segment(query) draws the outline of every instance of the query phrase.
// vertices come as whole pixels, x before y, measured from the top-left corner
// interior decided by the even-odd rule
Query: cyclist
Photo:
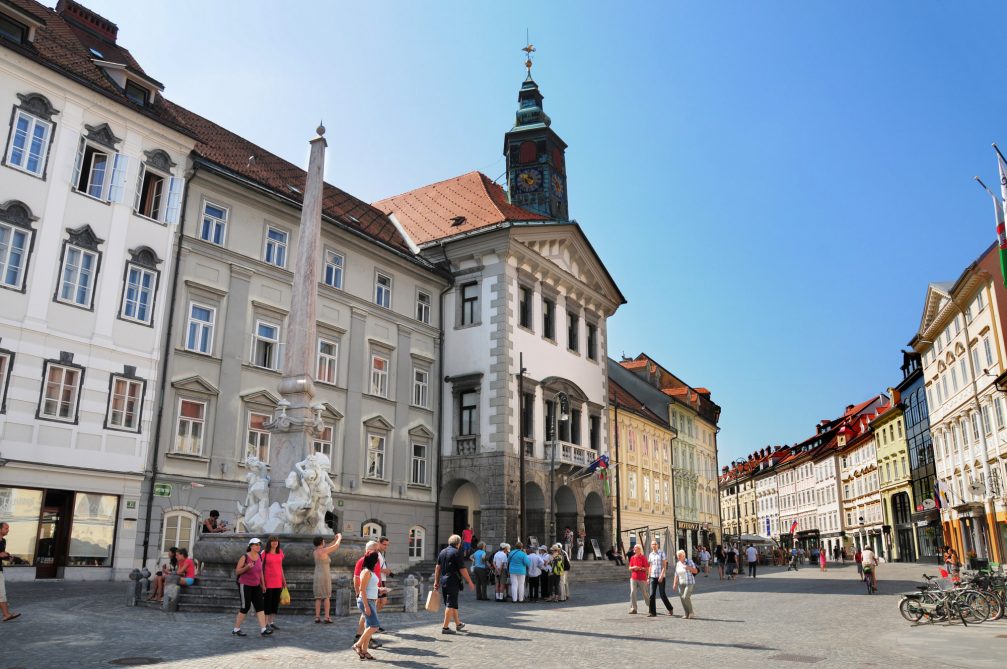
[[[878,560],[872,548],[869,546],[862,550],[862,559],[861,563],[865,579],[870,579],[872,588],[876,591],[877,587],[876,571],[878,564]]]

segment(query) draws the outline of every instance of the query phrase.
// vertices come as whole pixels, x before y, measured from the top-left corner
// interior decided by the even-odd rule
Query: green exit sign
[[[154,495],[162,497],[170,497],[172,490],[172,485],[167,483],[159,483],[154,485]]]

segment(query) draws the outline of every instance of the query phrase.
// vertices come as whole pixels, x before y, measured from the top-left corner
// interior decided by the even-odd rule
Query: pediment
[[[423,424],[418,424],[408,430],[408,434],[413,437],[431,440],[434,438],[434,433]]]
[[[343,413],[331,403],[325,402],[320,404],[323,408],[322,413],[323,418],[329,418],[330,420],[341,421],[344,417]]]
[[[241,394],[240,397],[244,402],[253,404],[268,405],[274,407],[278,405],[281,398],[276,395],[263,388],[258,388]]]
[[[575,291],[589,290],[611,301],[616,307],[626,301],[606,268],[577,225],[564,226],[542,226],[534,228],[515,230],[513,240],[531,252],[532,256],[524,259],[528,266],[521,268],[532,272],[552,270],[575,285],[567,286]],[[541,266],[534,267],[536,259]],[[519,268],[522,259],[518,258]]]
[[[219,390],[203,377],[198,375],[183,377],[178,377],[172,380],[171,384],[176,390],[180,390],[203,394],[218,395]]]
[[[394,425],[382,416],[380,414],[363,421],[363,425],[370,428],[379,430],[390,431],[394,429]]]
[[[950,302],[950,297],[949,288],[943,284],[935,283],[931,283],[928,287],[925,299],[923,312],[919,328],[919,332],[920,336],[927,332],[934,324],[940,314]]]

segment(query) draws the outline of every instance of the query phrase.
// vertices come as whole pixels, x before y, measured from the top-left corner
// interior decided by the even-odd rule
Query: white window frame
[[[286,267],[287,254],[290,238],[290,233],[282,228],[272,225],[267,224],[264,237],[263,252],[262,258],[265,263],[282,268]]]
[[[91,310],[93,306],[94,287],[97,279],[100,258],[100,253],[66,242],[59,275],[60,286],[56,298],[58,302]],[[77,297],[82,287],[82,279],[86,270],[88,279],[85,289],[84,301],[80,301]],[[74,254],[80,254],[77,264],[72,268],[69,263]],[[91,267],[84,271],[83,262],[84,257],[90,257]]]
[[[141,163],[138,172],[138,178],[134,206],[134,213],[142,218],[168,224],[177,224],[179,220],[181,204],[181,198],[184,187],[184,178],[176,177],[149,166],[145,163]],[[148,193],[147,202],[144,201],[143,192],[144,183],[148,173],[161,180],[160,192],[153,195]],[[157,202],[156,211],[148,206],[151,198],[155,198]]]
[[[187,323],[184,346],[185,350],[208,355],[212,355],[214,343],[214,336],[216,308],[196,301],[190,301],[187,316]],[[210,320],[206,321],[194,318],[193,313],[194,308],[204,309],[209,312]],[[203,343],[205,339],[206,350],[203,350]]]
[[[280,334],[281,328],[279,324],[267,320],[257,319],[252,337],[251,356],[250,361],[253,366],[274,371],[279,369]],[[275,336],[271,337],[263,333],[262,328],[275,329]],[[268,352],[268,360],[265,356],[260,361],[260,345],[264,354]]]
[[[246,428],[246,436],[243,455],[240,461],[244,462],[248,457],[253,456],[264,462],[269,461],[271,431],[264,427],[264,423],[270,421],[273,417],[268,413],[264,413],[250,409],[247,411]]]
[[[327,285],[334,288],[339,289],[343,289],[343,283],[345,264],[345,257],[343,254],[331,249],[325,249],[323,257],[323,273],[322,282]]]
[[[408,560],[415,562],[422,561],[424,556],[425,548],[425,529],[420,526],[414,526],[409,529],[407,537]]]
[[[208,200],[204,200],[198,237],[203,241],[219,246],[224,246],[226,242],[226,237],[228,225],[229,212],[229,208],[217,204]],[[210,207],[222,213],[218,215],[209,211]]]
[[[479,324],[481,321],[481,284],[475,280],[461,285],[459,291],[459,326],[465,327]],[[468,294],[470,290],[473,294]]]
[[[428,292],[421,290],[417,291],[416,310],[416,320],[426,324],[430,323],[432,300],[432,295]]]
[[[125,191],[129,161],[127,157],[105,146],[89,141],[84,137],[80,137],[71,187],[74,191],[87,197],[103,202],[121,202]],[[104,166],[99,174],[96,168],[96,156],[103,156]]]
[[[9,351],[0,350],[0,414],[5,413],[6,395],[7,391],[8,379],[10,375],[14,357],[13,353]]]
[[[318,340],[317,349],[316,380],[320,382],[329,384],[336,385],[338,380],[338,370],[339,342],[320,337]],[[324,346],[331,347],[331,354],[322,350]]]
[[[20,109],[15,110],[7,151],[6,165],[26,173],[40,177],[44,174],[51,137],[53,124],[52,123]],[[27,166],[32,157],[32,147],[37,139],[41,146],[41,151],[34,157],[37,161],[37,170],[32,170]],[[27,123],[25,130],[19,130],[18,123],[23,118]],[[39,127],[44,128],[44,135],[40,138],[35,137],[36,132]],[[14,156],[16,151],[21,153],[22,158],[20,162],[14,162]],[[20,134],[23,144],[20,148],[15,146]]]
[[[119,375],[112,375],[106,413],[106,428],[136,433],[140,433],[145,384],[143,380]]]
[[[176,415],[175,438],[172,452],[179,454],[202,456],[203,448],[203,442],[205,437],[207,424],[207,410],[208,406],[206,401],[180,396]],[[184,416],[182,410],[185,403],[199,406],[201,415],[197,417]],[[193,436],[193,429],[195,425],[199,425],[198,436]],[[180,448],[180,444],[190,444],[185,448]],[[195,444],[196,448],[191,447]]]
[[[365,478],[373,480],[384,481],[387,451],[387,435],[374,432],[366,432],[366,465]]]
[[[629,499],[637,499],[637,475],[635,471],[629,471],[628,474]]]
[[[168,549],[172,547],[185,548],[191,553],[196,534],[198,519],[195,514],[185,511],[175,510],[165,512],[162,519],[161,550],[162,557],[167,557]],[[183,520],[188,521],[188,529],[187,536],[183,536]],[[172,519],[177,519],[174,524],[174,529],[170,530]]]
[[[328,459],[331,467],[334,447],[335,435],[335,426],[331,423],[326,422],[320,434],[313,437],[312,442],[313,452],[325,455]]]
[[[389,357],[376,353],[371,353],[370,376],[370,394],[380,397],[387,398],[389,385],[389,371],[390,361]],[[383,369],[379,368],[382,366],[374,364],[379,360],[383,362]]]
[[[391,297],[393,286],[393,276],[379,271],[375,273],[374,294],[374,303],[385,308],[391,309]]]
[[[429,457],[431,448],[428,443],[415,442],[411,442],[410,461],[410,484],[426,486],[430,485],[429,473],[430,463]],[[422,455],[417,455],[417,449],[422,449]]]
[[[43,368],[43,381],[38,412],[38,417],[42,419],[72,423],[76,423],[79,408],[80,392],[82,386],[83,368],[52,361],[46,361]],[[54,370],[59,372],[58,378],[52,378]]]
[[[0,286],[19,291],[23,289],[25,280],[27,265],[31,248],[33,231],[16,225],[0,222]],[[8,276],[11,272],[12,265],[11,260],[12,256],[17,258],[15,274],[13,281],[8,280]],[[5,236],[7,241],[2,241]],[[14,243],[19,240],[19,244]]]
[[[412,405],[420,408],[429,409],[429,384],[430,374],[429,370],[414,366],[413,374]]]
[[[152,324],[157,284],[157,272],[132,262],[127,264],[121,300],[120,319],[148,325]],[[135,285],[129,280],[134,272],[140,277],[140,281]],[[146,309],[146,317],[142,318],[137,315],[141,306]],[[143,278],[147,278],[150,282],[145,288],[143,284]],[[134,292],[134,297],[130,297],[131,292]],[[145,295],[146,301],[141,300]]]

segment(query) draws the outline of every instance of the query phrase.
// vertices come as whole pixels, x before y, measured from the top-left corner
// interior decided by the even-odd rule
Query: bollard
[[[351,578],[344,576],[340,576],[335,579],[335,589],[333,595],[333,614],[338,617],[344,617],[350,615],[350,600],[352,593]]]
[[[130,583],[127,588],[127,606],[135,607],[141,597],[142,582],[141,581],[142,575],[139,569],[134,568],[129,575]]]
[[[178,600],[181,588],[179,584],[179,576],[176,574],[171,574],[166,577],[164,589],[164,597],[162,601],[162,611],[173,612],[177,611],[178,607]]]
[[[149,596],[150,592],[151,580],[150,582],[151,574],[150,572],[145,566],[140,572],[142,579],[143,586],[142,591],[144,597]]]
[[[403,596],[404,606],[404,611],[408,613],[414,613],[418,611],[419,594],[418,593],[418,581],[413,575],[409,575],[403,580],[404,588]]]

